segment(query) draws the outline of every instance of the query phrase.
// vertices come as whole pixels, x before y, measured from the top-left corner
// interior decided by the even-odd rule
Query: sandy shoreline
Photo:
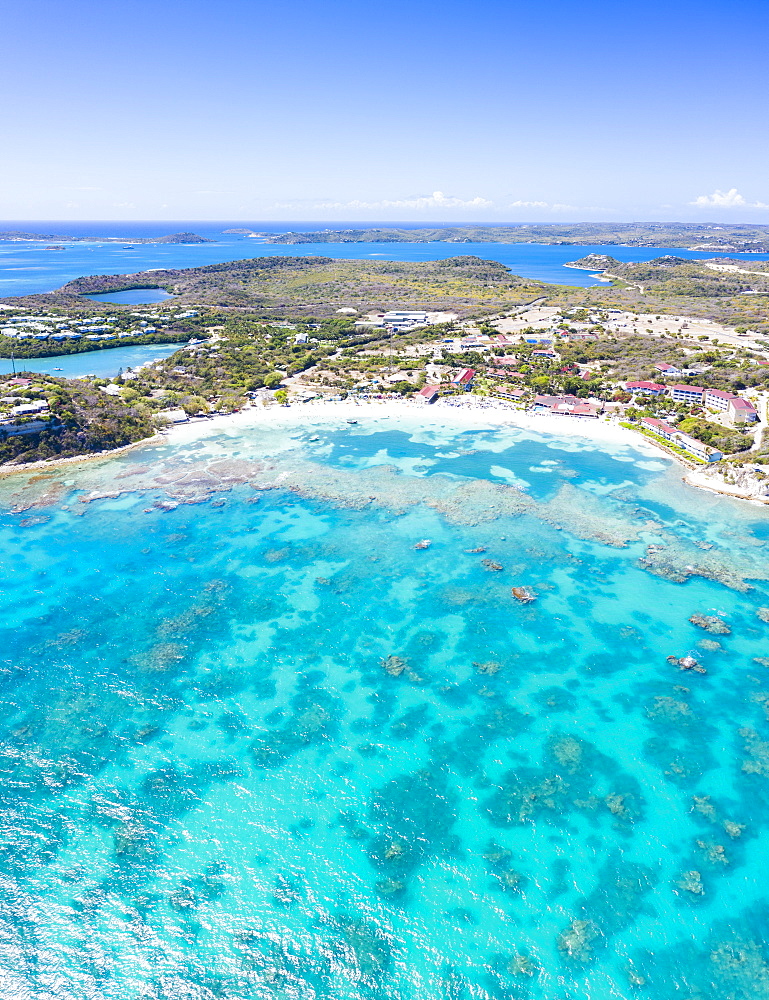
[[[24,473],[55,469],[61,466],[71,466],[99,461],[108,461],[114,457],[145,446],[165,440],[163,435],[156,433],[150,437],[113,449],[86,454],[41,460],[34,462],[15,465],[0,466],[0,478],[5,478]]]
[[[308,428],[338,425],[351,421],[389,420],[416,423],[425,428],[460,427],[465,430],[508,427],[560,437],[575,437],[616,446],[630,446],[648,456],[666,458],[675,462],[675,457],[655,447],[647,439],[613,423],[598,419],[574,418],[552,414],[534,414],[509,407],[502,403],[470,400],[457,403],[442,401],[428,406],[409,400],[346,400],[342,401],[313,401],[282,406],[252,406],[235,413],[199,419],[167,427],[152,436],[116,449],[91,454],[49,459],[21,465],[0,466],[0,479],[31,473],[53,472],[60,467],[70,467],[108,460],[130,451],[165,443],[181,443],[222,432],[235,432],[261,426],[287,429],[298,426]]]
[[[683,482],[689,486],[709,492],[749,502],[755,505],[764,506],[769,505],[769,498],[763,498],[750,494],[747,490],[736,485],[728,485],[721,479],[708,477],[698,470],[693,470],[683,477]]]
[[[509,427],[562,437],[574,437],[633,447],[645,454],[674,460],[672,456],[659,450],[645,438],[615,424],[602,420],[569,417],[552,414],[535,414],[493,403],[457,403],[439,402],[428,406],[410,401],[388,400],[346,401],[295,403],[289,406],[252,407],[233,414],[173,426],[162,436],[171,442],[199,437],[200,432],[247,428],[259,426],[288,427],[299,425],[309,428],[355,421],[388,420],[416,423],[424,427],[460,427],[466,430]]]
[[[173,425],[150,437],[114,450],[0,468],[0,480],[31,473],[50,474],[63,467],[75,472],[77,467],[110,460],[116,456],[148,446],[181,444],[224,433],[232,436],[259,427],[290,430],[300,427],[306,430],[337,426],[353,421],[370,426],[372,421],[382,421],[384,429],[404,424],[414,429],[435,430],[450,428],[460,430],[517,429],[559,438],[575,438],[612,448],[631,448],[645,457],[670,461],[687,473],[681,479],[691,487],[764,506],[767,502],[748,495],[738,487],[731,488],[676,460],[676,456],[658,447],[647,438],[615,423],[600,419],[574,418],[550,413],[536,414],[512,408],[501,402],[473,398],[457,402],[443,400],[428,406],[409,400],[375,400],[313,401],[282,406],[252,406],[235,413],[190,421],[186,423]]]

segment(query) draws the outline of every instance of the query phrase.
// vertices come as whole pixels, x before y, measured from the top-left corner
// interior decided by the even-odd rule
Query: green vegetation
[[[20,308],[84,310],[83,294],[122,290],[141,286],[163,288],[174,294],[174,307],[198,306],[209,309],[246,312],[265,320],[330,317],[343,308],[354,308],[358,313],[383,312],[392,307],[454,312],[461,317],[491,316],[527,302],[538,301],[572,311],[623,310],[640,313],[702,317],[739,329],[769,334],[765,291],[769,292],[769,272],[762,262],[720,260],[720,265],[737,266],[751,274],[714,270],[701,263],[666,256],[650,262],[612,265],[613,283],[585,288],[540,283],[515,276],[504,265],[469,255],[429,262],[399,262],[301,257],[266,257],[188,269],[126,275],[81,277],[55,292],[3,300]],[[119,313],[121,307],[87,302],[92,313],[100,307]]]
[[[0,464],[17,464],[47,459],[68,457],[118,448],[150,436],[153,430],[149,412],[133,406],[121,399],[103,393],[94,384],[80,380],[68,380],[27,373],[27,377],[33,380],[31,388],[26,390],[13,389],[18,396],[23,392],[23,398],[46,399],[50,407],[49,427],[34,433],[9,435],[0,425]],[[4,392],[11,391],[2,386]],[[23,419],[16,422],[23,425]]]
[[[150,281],[175,293],[174,299],[142,310],[109,303],[109,316],[82,294],[147,283],[147,275],[81,277],[53,295],[13,299],[3,321],[32,330],[78,329],[86,319],[133,336],[97,341],[0,340],[0,350],[35,356],[169,340],[190,341],[174,355],[112,381],[111,396],[96,391],[107,381],[78,382],[77,404],[56,398],[47,430],[4,442],[0,462],[86,452],[116,446],[147,434],[160,410],[179,407],[192,416],[240,409],[249,396],[267,389],[286,402],[291,391],[345,395],[357,391],[409,395],[426,384],[428,358],[439,367],[428,376],[452,393],[450,369],[475,368],[478,394],[518,391],[528,403],[537,392],[625,404],[632,402],[619,381],[663,379],[655,365],[664,361],[684,370],[675,380],[737,392],[749,387],[769,389],[769,366],[761,365],[766,353],[693,337],[686,322],[671,323],[672,331],[653,336],[647,315],[738,314],[749,329],[769,328],[764,296],[742,294],[742,284],[769,280],[769,268],[757,262],[755,275],[713,270],[671,256],[640,264],[611,264],[623,277],[622,285],[582,289],[524,281],[499,264],[468,255],[435,262],[339,261],[326,258],[261,258],[185,270],[154,272]],[[744,454],[751,445],[750,437],[708,421],[702,409],[662,397],[637,400],[626,410],[629,416],[685,417],[680,429],[730,455]],[[453,313],[474,318],[392,334],[374,326],[356,325],[357,315],[410,308]],[[532,313],[532,321],[549,325],[556,356],[534,355],[535,345],[498,338],[498,318],[515,318],[534,304],[558,307]],[[442,340],[454,333],[489,336],[494,340],[459,351]],[[157,327],[147,335],[140,323]]]
[[[350,261],[311,257],[266,257],[182,270],[155,271],[149,281],[146,274],[95,276],[76,279],[54,293],[3,300],[20,306],[69,308],[82,303],[81,295],[140,287],[162,287],[176,296],[176,303],[245,310],[264,319],[331,317],[341,308],[353,308],[362,313],[386,311],[395,302],[400,308],[455,312],[461,315],[491,313],[538,298],[549,288],[545,285],[516,277],[504,265],[474,257],[461,257],[435,262]]]
[[[590,244],[661,247],[692,247],[737,252],[769,252],[769,226],[755,225],[724,225],[717,228],[699,223],[638,224],[596,223],[583,224],[472,226],[410,230],[383,228],[277,234],[262,234],[266,243],[285,244],[319,243],[390,242],[509,243]]]
[[[652,440],[658,445],[668,450],[689,463],[708,465],[706,461],[694,455],[668,440],[653,432],[649,429],[633,422],[620,422],[620,426],[633,430]]]
[[[720,451],[724,454],[730,454],[749,450],[753,443],[752,437],[735,430],[726,429],[721,425],[697,417],[691,416],[681,419],[676,426],[685,433]]]
[[[190,338],[189,331],[175,330],[165,330],[149,335],[130,337],[123,337],[118,340],[107,340],[93,341],[82,338],[78,340],[54,341],[48,340],[44,341],[32,339],[22,340],[13,339],[0,335],[0,355],[8,357],[12,355],[18,360],[25,359],[66,356],[116,348],[148,344],[173,343],[184,343]]]

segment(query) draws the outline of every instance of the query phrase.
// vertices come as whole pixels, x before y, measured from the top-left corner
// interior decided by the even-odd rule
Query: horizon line
[[[724,220],[639,220],[617,221],[601,220],[525,221],[506,221],[408,220],[323,220],[301,219],[241,219],[224,218],[210,219],[162,219],[158,218],[132,219],[49,218],[45,219],[0,219],[0,226],[26,224],[68,223],[169,225],[178,222],[198,224],[262,224],[266,225],[293,224],[313,225],[327,229],[334,227],[365,228],[397,228],[401,226],[476,228],[517,228],[533,226],[543,227],[572,226],[704,226],[712,228],[727,227],[749,227],[769,229],[769,222],[732,222]]]

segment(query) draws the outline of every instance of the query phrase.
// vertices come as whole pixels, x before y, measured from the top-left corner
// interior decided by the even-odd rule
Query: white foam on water
[[[508,484],[520,489],[528,489],[531,485],[529,482],[519,477],[513,470],[497,465],[491,465],[490,470],[491,474],[496,477],[505,480]]]

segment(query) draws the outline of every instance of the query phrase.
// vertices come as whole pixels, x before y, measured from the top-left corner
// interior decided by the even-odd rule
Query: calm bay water
[[[90,374],[106,378],[114,377],[120,370],[124,370],[166,357],[180,349],[183,345],[176,343],[170,344],[136,345],[125,347],[108,348],[75,354],[54,356],[46,358],[16,358],[14,362],[8,358],[0,358],[0,374],[12,372],[14,364],[16,372],[25,371],[36,372],[68,378],[80,378]]]
[[[683,488],[677,470],[650,448],[489,427],[450,431],[432,414],[385,422],[363,411],[358,426],[187,428],[175,443],[138,451],[102,464],[3,482],[0,492],[3,592],[0,964],[4,996],[31,998],[381,998],[411,1000],[608,997],[716,1000],[765,996],[769,969],[765,860],[769,846],[769,628],[755,612],[769,605],[766,511]],[[685,673],[665,658],[689,653],[705,664],[706,674]],[[705,631],[687,620],[695,612],[721,619],[724,635]],[[512,586],[531,586],[538,600],[522,605],[511,596]]]
[[[267,232],[314,231],[319,228],[349,228],[351,224],[315,223],[220,223],[180,222],[156,223],[0,223],[2,229],[82,236],[119,236],[126,239],[154,236],[185,230],[213,239],[216,243],[186,245],[69,243],[64,250],[50,250],[35,242],[0,242],[0,296],[21,295],[50,291],[75,278],[86,275],[135,273],[160,268],[185,268],[261,256],[324,256],[336,259],[375,259],[405,261],[429,261],[469,254],[501,262],[521,276],[549,282],[587,287],[597,284],[589,272],[564,268],[564,264],[591,253],[607,253],[622,261],[641,261],[672,253],[691,259],[706,259],[716,254],[679,250],[591,245],[577,246],[552,246],[537,244],[399,244],[337,244],[265,245],[256,239],[221,232],[230,227],[245,227]],[[732,253],[728,256],[756,260],[769,259],[769,255]]]
[[[173,297],[162,289],[146,288],[138,288],[108,293],[102,293],[85,295],[84,298],[97,302],[109,302],[126,305],[150,304],[162,302]]]

